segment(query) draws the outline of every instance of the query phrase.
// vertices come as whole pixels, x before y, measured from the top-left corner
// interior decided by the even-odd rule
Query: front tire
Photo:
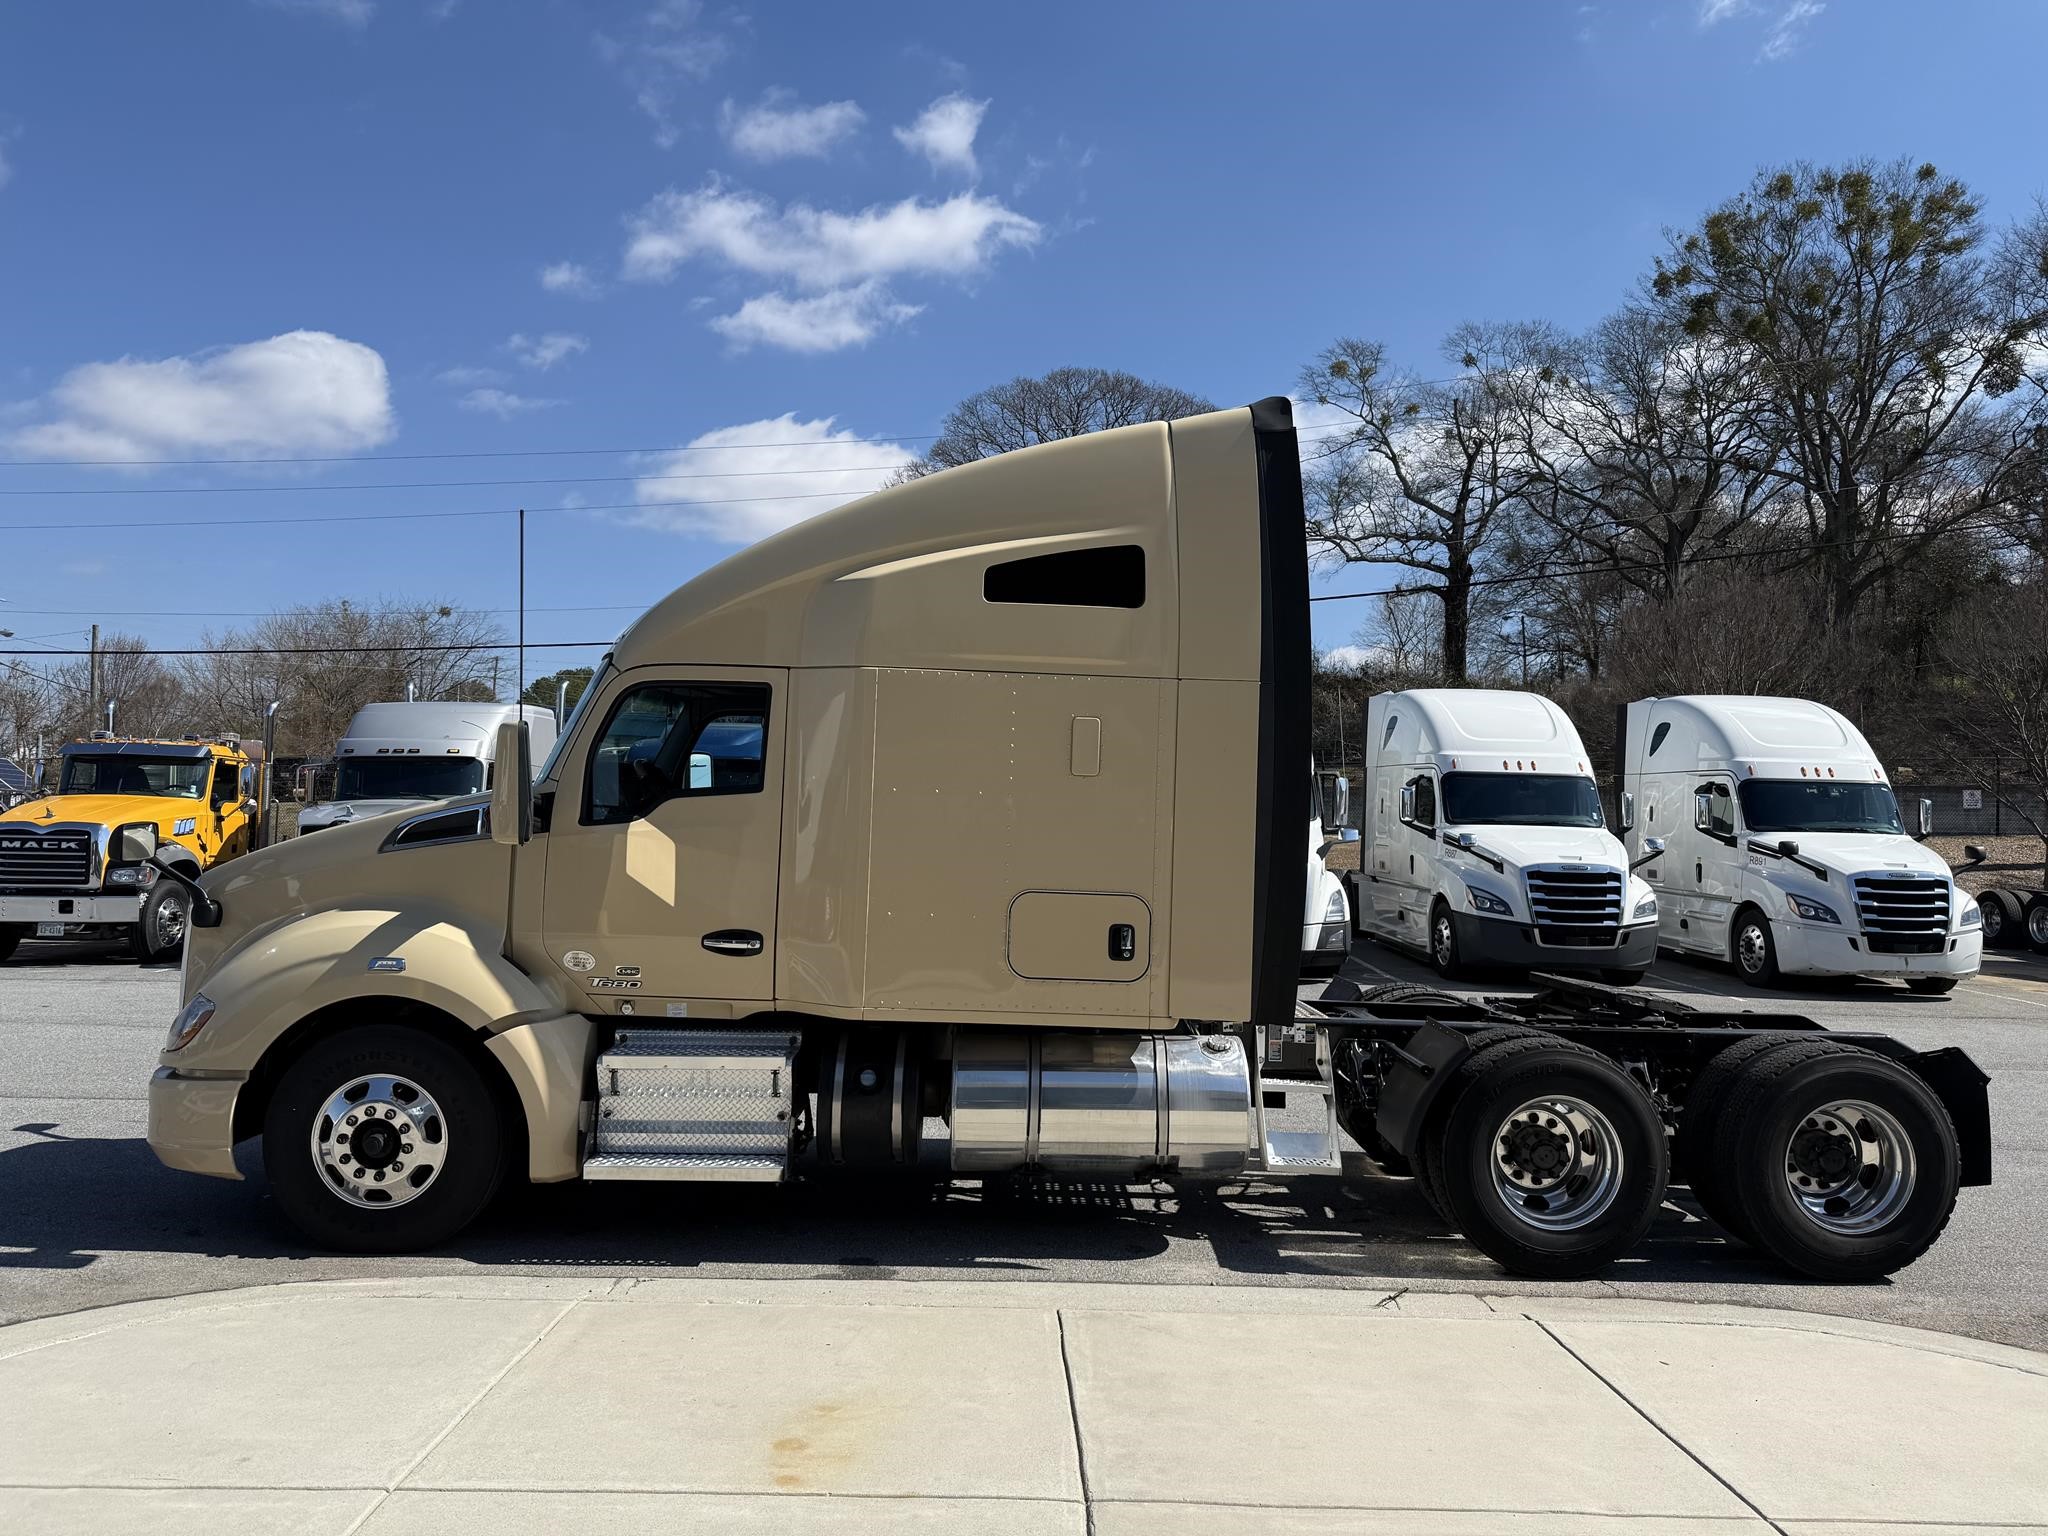
[[[1731,939],[1731,955],[1736,971],[1745,984],[1755,988],[1773,987],[1780,982],[1780,974],[1775,944],[1769,920],[1755,907],[1744,907],[1737,915]]]
[[[1604,968],[1600,973],[1602,980],[1609,985],[1619,987],[1631,987],[1642,984],[1646,979],[1649,972],[1620,968]]]
[[[177,957],[186,940],[190,911],[190,895],[173,880],[162,877],[142,900],[137,925],[131,937],[131,949],[142,963],[164,963]]]
[[[26,932],[25,928],[13,925],[0,926],[0,964],[11,958]]]
[[[481,1213],[497,1189],[503,1170],[504,1136],[497,1104],[481,1073],[458,1048],[418,1029],[363,1024],[313,1042],[284,1072],[267,1108],[263,1134],[264,1164],[280,1209],[309,1240],[325,1249],[366,1254],[412,1252],[446,1242]]]
[[[1463,976],[1465,969],[1458,943],[1456,929],[1448,904],[1439,899],[1432,908],[1430,917],[1429,942],[1431,963],[1439,975],[1447,980],[1457,980]]]
[[[2026,902],[2023,914],[2023,927],[2026,944],[2037,952],[2048,953],[2048,895],[2037,894]]]
[[[1475,1246],[1513,1274],[1549,1279],[1575,1279],[1594,1273],[1633,1248],[1647,1231],[1661,1203],[1669,1172],[1669,1148],[1661,1118],[1645,1092],[1617,1063],[1589,1048],[1549,1037],[1509,1040],[1461,1064],[1441,1127],[1424,1145],[1429,1179],[1451,1220]]]
[[[1742,1066],[1712,1133],[1714,1180],[1738,1208],[1756,1243],[1788,1266],[1820,1280],[1851,1283],[1879,1279],[1912,1263],[1934,1243],[1954,1211],[1961,1158],[1952,1122],[1939,1098],[1910,1069],[1868,1050],[1834,1041],[1795,1040],[1759,1054]]]

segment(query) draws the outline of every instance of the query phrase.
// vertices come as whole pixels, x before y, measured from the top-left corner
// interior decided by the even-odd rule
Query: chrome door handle
[[[764,947],[764,939],[760,933],[747,930],[720,930],[704,935],[701,940],[702,947],[713,953],[743,957],[761,953]]]

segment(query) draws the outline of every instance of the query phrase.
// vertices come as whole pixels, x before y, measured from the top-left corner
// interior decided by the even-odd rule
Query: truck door
[[[778,669],[637,668],[617,678],[595,704],[598,731],[562,769],[549,820],[542,918],[546,952],[578,992],[602,1000],[591,1011],[611,1011],[620,999],[646,999],[635,1010],[663,1017],[667,1000],[761,1001],[773,997],[783,735],[778,705],[786,693],[787,672]]]
[[[1686,929],[1681,937],[1689,948],[1718,953],[1726,952],[1729,921],[1742,892],[1743,867],[1738,845],[1732,783],[1717,777],[1699,779],[1694,786],[1691,813],[1695,829],[1691,868],[1676,873],[1691,876]],[[1673,883],[1667,870],[1666,887]]]
[[[1402,797],[1403,838],[1399,840],[1399,864],[1396,875],[1402,883],[1398,931],[1412,943],[1427,944],[1428,917],[1435,890],[1438,859],[1437,829],[1438,825],[1437,782],[1433,772],[1424,771],[1405,780]]]

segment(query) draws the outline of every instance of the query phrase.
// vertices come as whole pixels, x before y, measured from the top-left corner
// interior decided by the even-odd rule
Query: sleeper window
[[[637,820],[668,800],[686,797],[760,792],[765,780],[764,750],[770,690],[763,685],[659,682],[631,688],[615,705],[589,760],[584,797],[583,824],[598,825]]]
[[[984,599],[991,603],[1137,608],[1144,605],[1146,582],[1144,549],[1134,544],[1049,553],[991,565],[984,571]]]

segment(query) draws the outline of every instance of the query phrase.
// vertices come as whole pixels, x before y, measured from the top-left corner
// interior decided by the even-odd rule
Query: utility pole
[[[1519,615],[1522,684],[1525,690],[1529,685],[1529,661],[1526,613]]]
[[[99,626],[95,622],[90,628],[88,730],[93,729],[99,715],[100,675],[99,640]]]
[[[523,703],[526,671],[525,610],[525,577],[526,563],[525,540],[525,511],[523,507],[518,510],[518,675],[514,703]]]

